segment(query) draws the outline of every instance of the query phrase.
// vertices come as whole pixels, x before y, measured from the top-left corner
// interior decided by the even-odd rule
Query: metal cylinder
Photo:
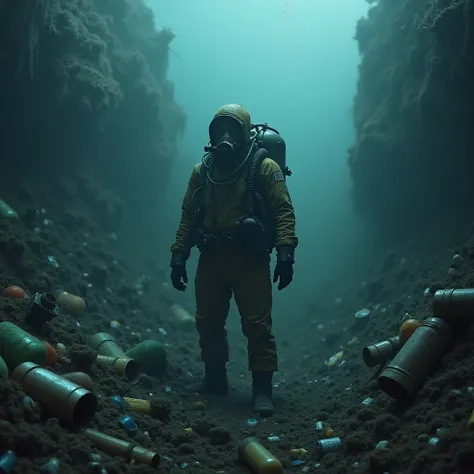
[[[399,351],[403,344],[399,336],[397,336],[378,343],[369,345],[364,347],[362,351],[362,356],[365,364],[369,367],[373,367],[378,365],[382,365],[394,357]]]
[[[319,457],[325,454],[337,452],[341,451],[342,447],[342,442],[341,438],[337,437],[332,438],[324,439],[317,440],[316,444],[317,446]]]
[[[445,289],[436,291],[434,296],[432,305],[433,309],[433,316],[439,318],[443,319],[451,323],[472,323],[474,320],[474,289]]]
[[[96,361],[110,366],[114,369],[116,373],[127,380],[131,384],[136,384],[139,380],[141,373],[141,366],[139,362],[133,359],[126,357],[113,357],[98,355]]]
[[[114,337],[107,333],[103,332],[99,332],[92,336],[89,340],[89,345],[94,349],[101,355],[112,357],[127,357],[125,353],[122,349],[117,343]]]
[[[284,474],[283,466],[279,460],[254,438],[247,438],[241,442],[238,447],[238,455],[241,460],[249,466],[252,470],[258,474]]]
[[[126,441],[104,434],[96,430],[90,429],[85,429],[83,433],[95,446],[104,452],[112,456],[122,456],[127,462],[132,460],[138,463],[142,463],[148,465],[153,468],[157,468],[160,463],[160,455],[157,453],[137,445],[133,442]]]
[[[97,411],[98,402],[95,394],[72,382],[31,362],[24,362],[17,367],[11,374],[11,378],[15,381],[21,384],[26,394],[46,407],[59,419],[80,426],[87,424],[93,417]]]
[[[441,319],[432,317],[424,320],[394,358],[391,363],[387,365],[378,378],[378,382],[381,389],[388,395],[396,399],[400,399],[414,394],[436,362],[442,356],[451,340],[451,329],[448,323]]]

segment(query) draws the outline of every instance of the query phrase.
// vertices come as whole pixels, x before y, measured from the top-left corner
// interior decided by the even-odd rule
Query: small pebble
[[[388,448],[388,441],[384,440],[379,442],[376,445],[376,449],[383,450],[389,449]]]
[[[66,352],[66,346],[62,343],[57,343],[56,345],[56,349],[59,354],[62,355]]]
[[[29,396],[25,396],[23,399],[23,402],[24,406],[33,407],[37,406],[36,405],[36,402],[30,397]]]
[[[59,459],[55,458],[51,458],[49,461],[44,464],[39,468],[40,472],[42,472],[50,474],[55,474],[59,472],[60,463]]]
[[[441,438],[436,437],[432,437],[428,439],[428,444],[432,446],[434,446],[439,443],[440,439]]]
[[[88,464],[89,472],[91,472],[93,474],[107,474],[107,470],[98,462],[89,462]]]

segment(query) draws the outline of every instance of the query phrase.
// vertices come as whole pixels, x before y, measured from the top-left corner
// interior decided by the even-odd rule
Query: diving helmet
[[[209,135],[211,147],[218,152],[234,152],[237,148],[244,148],[250,143],[251,123],[251,119],[249,113],[242,105],[234,104],[228,104],[219,108],[215,114],[209,126]]]

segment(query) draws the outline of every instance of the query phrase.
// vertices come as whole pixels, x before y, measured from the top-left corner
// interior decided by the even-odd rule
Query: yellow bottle
[[[256,438],[248,438],[241,442],[238,448],[238,457],[251,468],[256,474],[284,474],[283,467],[280,461],[264,447],[260,444]]]

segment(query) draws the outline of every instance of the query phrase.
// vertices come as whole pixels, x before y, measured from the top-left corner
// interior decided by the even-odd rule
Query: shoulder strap
[[[247,190],[246,197],[247,213],[249,217],[255,217],[256,213],[256,195],[255,197],[257,180],[259,176],[260,165],[264,159],[269,157],[269,152],[264,148],[259,148],[252,157],[251,162],[248,169],[247,176]]]

